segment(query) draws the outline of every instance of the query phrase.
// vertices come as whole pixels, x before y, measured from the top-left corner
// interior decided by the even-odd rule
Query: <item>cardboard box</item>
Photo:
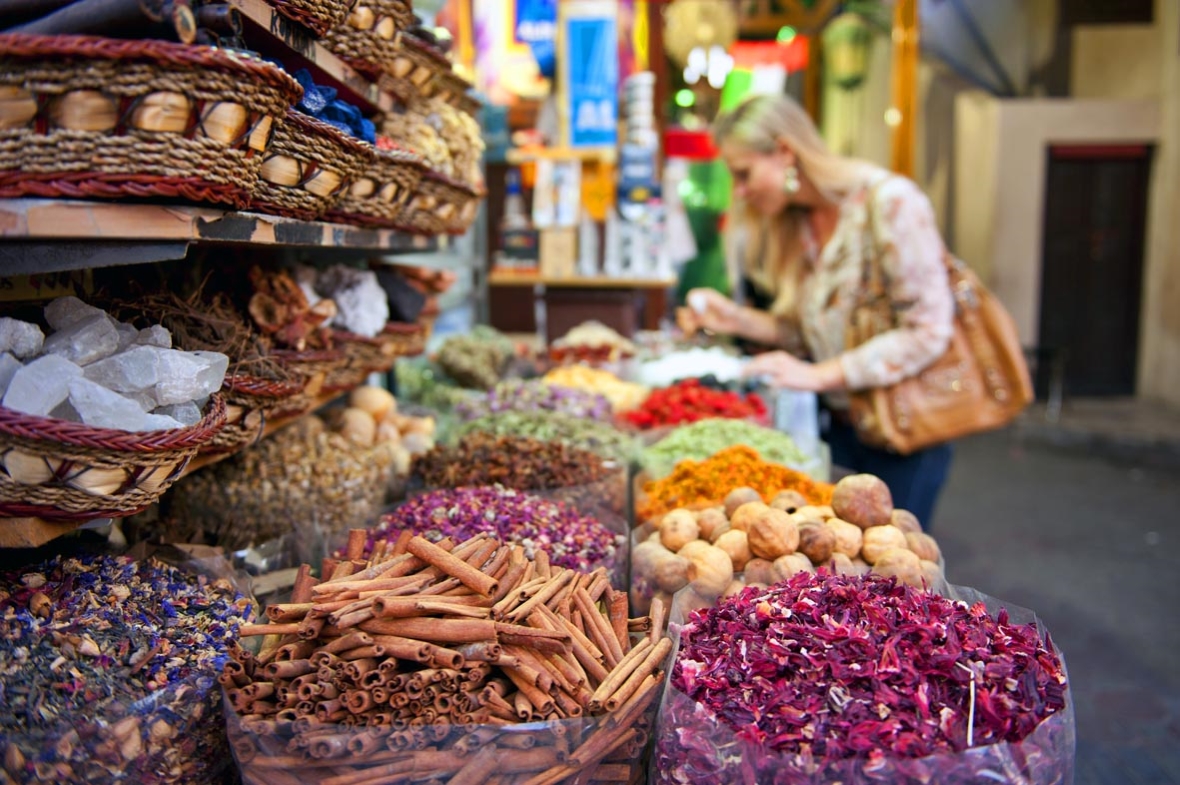
[[[576,276],[577,256],[577,230],[572,228],[541,229],[539,245],[540,270],[543,278],[571,278]]]

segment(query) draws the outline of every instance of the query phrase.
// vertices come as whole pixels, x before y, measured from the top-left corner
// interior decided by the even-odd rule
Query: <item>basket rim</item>
[[[368,143],[346,134],[334,126],[313,117],[291,107],[287,112],[286,122],[298,127],[307,132],[329,137],[338,142],[349,152],[368,158],[376,151],[376,147]]]
[[[423,177],[427,179],[432,180],[443,185],[458,189],[473,197],[482,197],[486,192],[482,189],[456,179],[434,169],[428,169],[424,172]]]
[[[437,47],[432,45],[418,36],[407,30],[399,31],[398,41],[403,44],[409,44],[411,48],[431,58],[437,65],[451,67],[451,61],[444,52]]]
[[[279,380],[266,378],[243,373],[227,374],[223,383],[223,388],[229,392],[241,395],[249,395],[254,397],[280,399],[297,395],[306,388],[306,379],[295,379]]]
[[[108,428],[101,428],[54,418],[26,414],[0,406],[0,435],[35,441],[52,441],[79,447],[111,451],[139,453],[155,453],[196,448],[208,442],[224,426],[226,419],[226,401],[220,393],[213,393],[202,420],[195,424],[176,429],[136,432],[131,432]]]
[[[132,61],[147,61],[158,65],[185,68],[195,67],[247,74],[254,80],[258,80],[283,91],[292,105],[302,97],[303,89],[295,79],[279,67],[247,52],[209,46],[183,44],[151,39],[128,40],[86,35],[39,35],[23,33],[0,33],[0,60],[53,57],[62,58],[79,57],[101,60]]]

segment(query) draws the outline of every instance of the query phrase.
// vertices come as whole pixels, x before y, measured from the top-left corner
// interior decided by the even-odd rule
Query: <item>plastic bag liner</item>
[[[846,785],[976,785],[1071,785],[1076,747],[1075,719],[1071,690],[1065,690],[1065,708],[1043,720],[1032,733],[1017,743],[1002,743],[979,746],[956,753],[940,753],[920,758],[886,757],[880,759],[848,758],[846,767],[837,772],[828,767],[821,773],[811,775],[792,766],[785,756],[738,737],[715,713],[674,687],[669,679],[660,707],[648,782],[654,785],[696,785],[707,782],[747,785],[821,785],[838,781]],[[996,599],[969,588],[950,585],[947,597],[970,604],[983,602],[991,615],[1006,607],[1012,624],[1035,624],[1043,640],[1047,630],[1033,612]],[[670,616],[669,635],[674,639],[673,664],[679,655],[681,631],[689,611],[682,599],[695,600],[688,591],[677,593]]]
[[[219,704],[222,694],[217,678],[226,657],[225,646],[235,620],[249,616],[250,600],[233,583],[237,576],[217,551],[199,549],[190,553],[170,547],[148,547],[134,549],[128,556],[139,562],[150,556],[190,574],[205,576],[210,582],[229,580],[238,600],[224,594],[204,607],[192,603],[202,601],[161,573],[161,586],[147,588],[159,597],[158,617],[142,619],[146,627],[177,629],[177,616],[200,619],[196,629],[204,639],[193,642],[207,649],[208,656],[197,663],[181,678],[153,687],[177,667],[173,658],[161,666],[162,636],[154,634],[124,638],[130,649],[123,653],[101,626],[63,627],[60,634],[91,637],[103,653],[85,663],[111,671],[110,677],[130,684],[141,697],[128,704],[109,700],[105,685],[85,682],[76,674],[84,670],[85,653],[76,654],[78,662],[54,667],[48,662],[24,665],[16,674],[0,678],[0,700],[11,701],[33,690],[94,690],[85,710],[57,718],[45,714],[53,702],[46,700],[32,732],[8,724],[0,729],[0,757],[7,775],[3,782],[68,784],[131,783],[138,785],[204,785],[220,782],[231,761]],[[133,576],[119,572],[119,582],[96,582],[89,589],[98,601],[116,600]],[[98,574],[89,572],[66,577],[76,592]],[[35,657],[46,643],[27,647]],[[173,640],[172,658],[182,655]],[[13,655],[0,653],[0,659],[11,661]],[[131,587],[133,596],[144,590]],[[20,625],[19,616],[8,619]]]
[[[415,719],[392,719],[400,712],[388,706],[384,724],[365,725],[371,718],[351,715],[338,722],[319,722],[314,714],[291,720],[259,720],[236,714],[227,698],[224,703],[228,736],[244,785],[382,785],[386,783],[417,782],[478,784],[508,782],[538,785],[565,783],[628,783],[640,780],[658,700],[651,700],[644,709],[626,716],[623,709],[612,714],[563,720],[502,725],[460,725],[430,724],[435,705],[462,700],[462,690],[451,693],[432,685],[432,699],[420,698],[415,702],[422,707]]]

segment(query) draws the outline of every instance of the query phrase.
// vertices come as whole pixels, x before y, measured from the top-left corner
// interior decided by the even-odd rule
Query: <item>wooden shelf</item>
[[[74,200],[73,199],[0,199],[0,269],[0,276],[57,271],[183,258],[190,244],[239,244],[299,248],[320,248],[386,253],[432,252],[445,245],[447,239],[380,229],[369,229],[333,223],[301,221],[277,216],[182,205],[136,204]]]
[[[501,272],[492,271],[488,277],[488,286],[543,286],[547,288],[627,289],[657,289],[674,287],[677,283],[675,278],[661,279],[599,277],[554,278],[531,274]]]
[[[368,113],[391,111],[400,105],[396,98],[381,89],[324,47],[301,25],[280,14],[263,0],[229,0],[230,4],[239,10],[247,26],[245,33],[248,43],[264,56],[279,59],[292,74],[304,66],[317,73],[316,82],[321,82],[321,75],[341,92],[344,100],[357,104]]]
[[[36,517],[0,518],[0,548],[35,548],[82,528],[91,522],[85,521],[54,521]],[[316,399],[311,409],[302,414],[268,421],[265,425],[262,438],[266,437],[348,393],[344,391],[323,395]],[[232,456],[234,452],[212,455],[198,455],[191,460],[181,474],[181,479],[194,472]]]
[[[600,161],[606,163],[614,163],[617,159],[617,150],[613,147],[573,148],[539,147],[531,148],[514,148],[507,151],[505,159],[509,164],[517,165],[542,160],[564,161],[568,160],[591,161]]]

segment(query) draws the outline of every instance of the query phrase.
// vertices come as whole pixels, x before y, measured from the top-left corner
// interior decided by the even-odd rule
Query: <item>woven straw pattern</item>
[[[444,55],[416,37],[402,32],[397,37],[397,52],[392,63],[386,67],[378,82],[379,87],[393,94],[406,105],[412,104],[421,98],[429,98],[438,91],[440,75],[451,71],[451,64]]]
[[[384,337],[394,343],[397,356],[402,357],[416,356],[423,353],[432,325],[432,320],[423,320],[419,323],[387,323],[382,333]]]
[[[428,171],[419,183],[417,192],[399,218],[399,222],[406,231],[425,234],[463,234],[474,219],[480,195],[474,188],[434,171]]]
[[[358,0],[352,14],[340,24],[332,28],[324,37],[324,44],[331,51],[347,60],[354,68],[374,78],[393,63],[397,56],[398,48],[396,37],[399,32],[413,23],[413,13],[407,0]],[[360,30],[352,24],[362,9],[371,10],[374,16],[374,29]],[[393,22],[393,35],[389,38],[382,37],[375,29],[376,23],[386,17]]]
[[[373,193],[365,197],[354,196],[351,192],[343,196],[337,204],[326,214],[331,221],[378,228],[396,228],[399,224],[399,217],[404,206],[412,197],[424,171],[424,162],[414,154],[402,151],[375,150],[373,161],[369,169],[360,176],[372,179],[374,186]]]
[[[299,161],[303,171],[303,180],[299,183],[289,186],[272,183],[262,177],[258,179],[250,209],[305,220],[314,220],[320,217],[347,193],[351,182],[369,163],[372,148],[339,131],[334,127],[292,110],[287,113],[285,122],[276,129],[267,157],[282,155]],[[340,185],[328,195],[321,196],[305,188],[306,184],[318,175],[323,169],[340,175]]]
[[[246,206],[263,160],[251,143],[251,132],[281,118],[302,92],[297,83],[277,68],[262,61],[216,49],[151,41],[116,41],[83,36],[37,36],[0,33],[0,86],[29,92],[37,112],[25,126],[0,130],[0,196],[161,197]],[[53,126],[52,110],[55,99],[80,91],[94,91],[110,101],[115,111],[115,125],[107,130],[78,130]],[[131,125],[140,100],[155,93],[179,93],[189,100],[189,115],[183,132],[145,131]],[[222,104],[234,104],[246,109],[246,120],[236,139],[223,141],[205,135],[205,119]],[[266,145],[264,132],[252,141],[257,148]]]
[[[226,403],[222,396],[214,395],[201,421],[193,426],[171,430],[136,433],[98,428],[51,418],[31,416],[0,407],[0,456],[5,468],[0,471],[0,514],[14,516],[32,515],[56,519],[79,520],[130,515],[155,502],[180,475],[191,457],[223,428],[226,418]]]
[[[336,0],[267,0],[268,3],[284,16],[308,28],[318,37],[322,37],[332,28],[338,25],[346,18],[353,3]]]
[[[201,448],[201,453],[217,453],[232,452],[255,443],[261,438],[267,417],[272,413],[289,407],[289,401],[302,395],[307,385],[307,379],[278,381],[243,375],[227,376],[223,386],[223,394],[227,403],[227,416],[225,425],[210,442]]]

